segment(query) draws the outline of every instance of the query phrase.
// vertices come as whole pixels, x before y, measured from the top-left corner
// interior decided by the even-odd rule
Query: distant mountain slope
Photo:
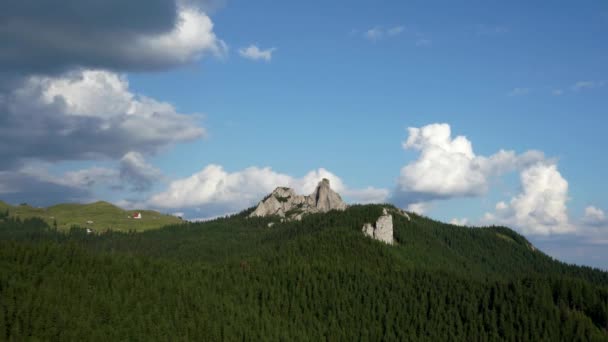
[[[167,225],[174,224],[178,224],[182,222],[179,218],[171,215],[165,215],[155,211],[145,210],[134,210],[126,211],[110,203],[102,201],[86,204],[60,204],[45,208],[36,208],[25,204],[13,206],[1,201],[0,202],[0,212],[6,212],[7,209],[10,216],[22,218],[26,218],[39,217],[52,227],[56,225],[59,230],[67,231],[73,226],[85,227],[99,233],[110,229],[116,231],[142,231],[160,228]],[[142,219],[134,219],[133,215],[138,212],[141,213]]]

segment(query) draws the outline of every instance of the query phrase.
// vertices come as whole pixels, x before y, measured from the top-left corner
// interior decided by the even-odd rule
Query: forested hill
[[[391,246],[363,236],[361,229],[363,222],[373,222],[387,205],[350,206],[346,211],[307,215],[302,221],[268,224],[277,218],[245,218],[250,211],[209,222],[183,224],[140,233],[120,233],[88,234],[82,229],[73,229],[67,234],[55,231],[41,220],[0,218],[0,339],[13,340],[35,339],[50,340],[290,340],[346,340],[418,340],[439,341],[448,340],[481,341],[493,340],[544,341],[608,340],[608,273],[593,268],[568,265],[554,260],[536,249],[521,235],[504,227],[473,228],[457,227],[411,214],[411,220],[394,214],[395,245]]]

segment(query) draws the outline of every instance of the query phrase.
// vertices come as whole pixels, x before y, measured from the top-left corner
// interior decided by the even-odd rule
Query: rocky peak
[[[271,195],[279,199],[284,198],[288,198],[296,195],[295,191],[293,189],[286,187],[277,187],[276,189],[272,191]]]
[[[326,212],[333,209],[342,210],[346,209],[346,204],[342,200],[339,194],[331,189],[329,179],[323,178],[318,184],[314,192],[310,195],[314,200],[314,206],[321,212]]]
[[[250,215],[250,217],[259,217],[275,215],[292,219],[300,220],[304,214],[313,213],[326,212],[332,210],[344,210],[347,206],[342,200],[339,194],[331,189],[329,180],[324,178],[318,184],[312,194],[305,196],[301,195],[297,195],[293,189],[286,187],[278,187],[261,201],[256,208]]]

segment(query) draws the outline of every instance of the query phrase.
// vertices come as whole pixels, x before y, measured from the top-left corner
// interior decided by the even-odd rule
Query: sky
[[[288,186],[309,194],[322,177],[350,203],[388,203],[447,222],[470,226],[504,225],[517,230],[550,256],[566,262],[608,269],[608,194],[606,154],[608,119],[608,3],[604,1],[556,1],[537,3],[526,1],[372,1],[263,1],[209,0],[57,1],[45,5],[33,0],[10,0],[0,3],[0,155],[0,199],[15,204],[25,202],[39,207],[66,202],[109,201],[125,208],[149,208],[195,220],[220,216],[249,208],[277,186]]]

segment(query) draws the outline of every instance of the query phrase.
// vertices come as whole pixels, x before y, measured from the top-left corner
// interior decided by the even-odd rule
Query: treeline
[[[39,220],[3,220],[0,224],[0,340],[157,340],[298,341],[321,340],[406,341],[410,340],[517,341],[608,341],[608,283],[605,272],[562,264],[530,248],[526,239],[506,228],[469,229],[447,225],[414,215],[411,221],[394,214],[398,245],[390,247],[361,235],[361,223],[374,221],[381,212],[381,206],[357,206],[346,211],[310,216],[303,221],[280,224],[267,228],[270,218],[246,219],[244,214],[202,223],[171,227],[144,233],[110,233],[94,235],[76,227],[68,234],[59,233]]]

